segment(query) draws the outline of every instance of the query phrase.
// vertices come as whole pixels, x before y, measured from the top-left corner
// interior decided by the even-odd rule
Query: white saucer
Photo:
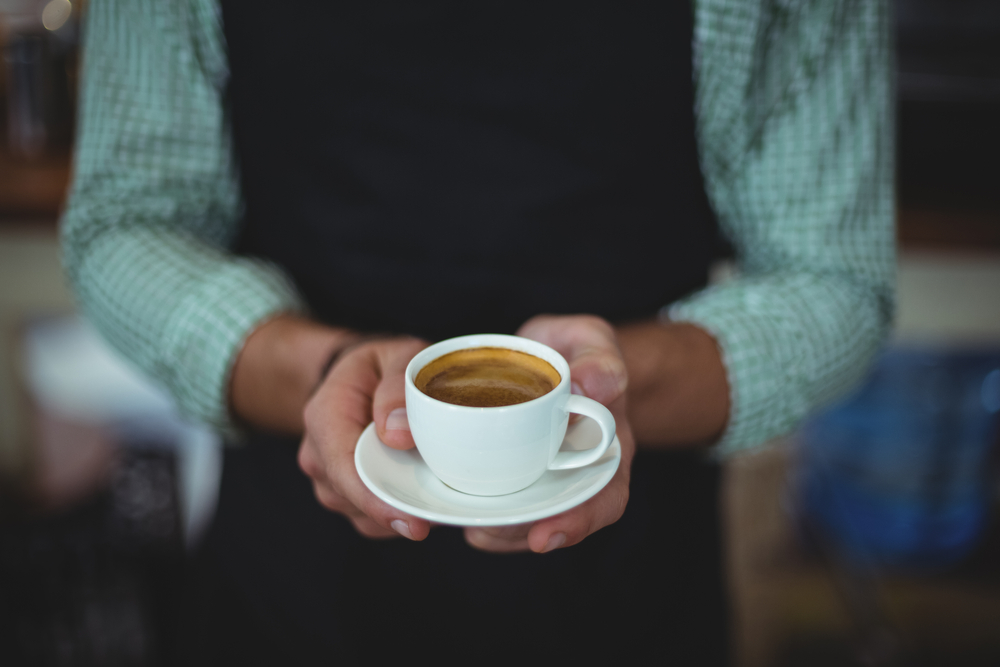
[[[356,445],[355,462],[360,478],[374,494],[389,505],[415,516],[437,523],[461,526],[495,526],[525,523],[559,514],[591,498],[608,483],[619,466],[621,455],[620,442],[616,436],[603,457],[591,465],[569,470],[548,471],[536,482],[524,490],[503,496],[487,497],[468,495],[452,489],[439,480],[426,465],[416,449],[401,451],[387,447],[377,437],[374,424],[369,424]],[[569,428],[561,450],[581,450],[593,447],[601,437],[600,427],[589,418],[584,418]]]

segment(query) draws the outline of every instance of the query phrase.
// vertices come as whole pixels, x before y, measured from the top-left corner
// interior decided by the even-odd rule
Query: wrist
[[[359,338],[358,334],[348,330],[331,327],[294,315],[282,314],[263,322],[250,333],[234,365],[230,385],[230,404],[234,417],[252,426],[287,433],[301,433],[303,428],[302,413],[306,403],[321,379],[325,364],[335,352]]]
[[[629,375],[628,403],[630,419],[638,442],[651,446],[686,446],[712,444],[721,436],[728,421],[730,403],[728,378],[716,340],[705,330],[693,324],[649,321],[620,327],[616,332]]]
[[[356,348],[367,343],[391,337],[391,334],[355,334],[346,332],[340,338],[337,346],[333,348],[329,355],[321,366],[317,381],[314,386],[313,393],[316,391],[339,361]]]

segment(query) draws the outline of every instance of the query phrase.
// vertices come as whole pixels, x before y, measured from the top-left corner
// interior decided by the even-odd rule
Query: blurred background
[[[994,0],[894,0],[898,82],[899,310],[895,334],[864,387],[846,400],[814,417],[796,434],[726,463],[724,498],[727,556],[734,614],[735,664],[747,667],[825,665],[1000,665],[1000,540],[998,468],[1000,436],[1000,4]],[[0,0],[0,385],[0,665],[155,665],[169,660],[169,636],[187,551],[194,547],[211,517],[220,469],[219,441],[207,430],[178,418],[169,399],[117,357],[77,315],[59,266],[57,223],[70,173],[82,0]],[[731,272],[722,264],[716,274],[721,281]]]

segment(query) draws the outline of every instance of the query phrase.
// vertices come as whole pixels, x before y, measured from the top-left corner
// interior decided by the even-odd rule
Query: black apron
[[[619,323],[653,316],[660,307],[705,284],[717,237],[699,171],[694,130],[691,55],[692,23],[689,2],[454,2],[272,3],[222,0],[231,71],[229,101],[246,205],[239,251],[271,259],[288,270],[319,320],[364,331],[410,333],[432,340],[469,333],[510,332],[537,313],[593,313]],[[494,555],[472,551],[456,528],[437,527],[423,543],[361,539],[345,519],[320,508],[296,462],[296,440],[255,434],[245,447],[227,452],[217,516],[199,559],[199,612],[189,617],[188,663],[377,664],[419,656],[445,662],[572,659],[626,661],[677,660],[679,664],[724,664],[727,650],[717,507],[718,469],[697,453],[641,454],[635,458],[631,501],[622,520],[571,548],[547,554]]]

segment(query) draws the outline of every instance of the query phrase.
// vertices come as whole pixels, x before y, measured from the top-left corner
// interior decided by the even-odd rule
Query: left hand
[[[418,339],[401,336],[366,342],[349,347],[329,371],[304,408],[304,432],[298,457],[300,467],[312,481],[314,493],[321,505],[346,517],[359,533],[369,538],[393,537],[399,535],[418,541],[426,537],[430,529],[429,521],[408,515],[380,500],[362,482],[354,462],[355,446],[367,425],[374,420],[379,439],[388,446],[398,449],[408,449],[414,446],[405,418],[404,372],[408,363],[427,343]]]
[[[517,334],[546,344],[561,353],[569,362],[574,393],[580,393],[605,405],[612,413],[616,421],[616,431],[622,447],[621,464],[608,485],[588,501],[564,513],[528,524],[512,526],[465,529],[465,539],[472,547],[493,552],[514,552],[531,550],[540,553],[576,544],[598,530],[618,520],[624,511],[629,495],[630,468],[635,446],[626,412],[625,393],[627,382],[626,368],[612,326],[602,319],[592,316],[553,316],[543,315],[531,319],[520,328]]]

